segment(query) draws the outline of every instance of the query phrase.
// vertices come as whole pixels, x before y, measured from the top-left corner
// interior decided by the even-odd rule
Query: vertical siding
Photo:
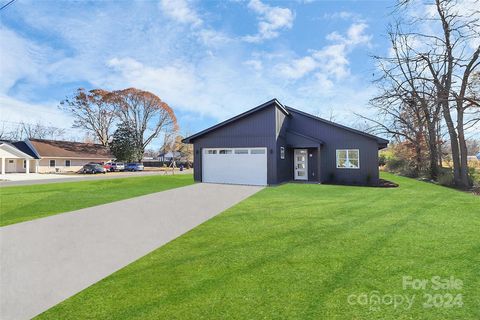
[[[267,180],[268,184],[273,184],[277,183],[276,156],[276,107],[273,105],[271,106],[226,125],[202,136],[194,140],[194,177],[195,181],[202,181],[201,173],[202,167],[202,148],[219,148],[223,147],[227,148],[256,147],[267,147]]]
[[[309,181],[327,182],[334,178],[333,182],[352,184],[366,184],[368,180],[372,183],[377,183],[379,178],[378,165],[378,144],[376,140],[308,117],[291,110],[292,116],[287,116],[280,110],[273,105],[249,115],[206,134],[194,140],[194,178],[197,182],[202,180],[202,148],[209,148],[262,147],[267,147],[267,184],[273,184],[293,180],[293,149],[286,146],[286,128],[321,140],[325,143],[320,149],[316,148],[307,149],[309,153],[308,162],[308,175]],[[360,149],[360,169],[336,169],[336,153],[336,149]],[[280,159],[280,150],[281,146],[285,147],[285,159]]]
[[[289,127],[293,130],[321,140],[325,143],[321,148],[320,155],[320,176],[322,182],[330,181],[333,176],[334,182],[350,184],[366,184],[369,176],[372,183],[378,182],[379,177],[378,164],[378,144],[375,139],[369,138],[329,124],[318,121],[292,111],[293,116],[290,120]],[[359,149],[360,155],[360,169],[336,169],[336,149]]]
[[[276,167],[277,173],[277,183],[293,180],[293,152],[286,145],[286,131],[288,127],[289,117],[285,115],[282,111],[276,108],[276,131],[277,135],[276,148],[277,157],[276,155],[277,163]],[[281,159],[280,154],[280,150],[281,146],[285,148],[285,159]]]

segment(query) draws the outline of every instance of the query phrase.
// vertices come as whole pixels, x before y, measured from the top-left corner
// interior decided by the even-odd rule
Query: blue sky
[[[153,92],[170,105],[176,113],[183,133],[193,133],[275,97],[285,104],[328,118],[333,113],[335,121],[349,125],[355,125],[356,120],[352,112],[368,113],[367,102],[376,93],[372,82],[375,69],[370,54],[386,55],[389,48],[385,33],[394,3],[389,1],[184,1],[34,1],[18,0],[1,13],[0,34],[1,46],[0,73],[1,77],[0,94],[1,120],[13,122],[39,122],[65,128],[70,128],[72,119],[57,109],[58,102],[79,87],[87,88],[122,89],[132,86]]]

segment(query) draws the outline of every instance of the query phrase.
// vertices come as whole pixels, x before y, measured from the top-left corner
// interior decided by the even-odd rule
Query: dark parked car
[[[143,171],[144,169],[144,168],[143,164],[139,163],[128,163],[125,167],[125,171]]]
[[[85,173],[85,174],[89,173],[92,174],[101,173],[105,174],[106,173],[106,169],[103,166],[99,164],[87,164],[83,166],[83,167],[80,171],[81,173]]]

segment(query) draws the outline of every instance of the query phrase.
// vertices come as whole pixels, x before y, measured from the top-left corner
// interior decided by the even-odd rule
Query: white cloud
[[[246,41],[253,43],[275,38],[279,36],[279,31],[283,29],[289,29],[293,26],[294,14],[289,8],[273,7],[265,4],[258,0],[251,0],[248,5],[248,7],[258,14],[259,23],[258,24],[258,33],[255,35],[249,35],[242,38]]]
[[[160,7],[165,14],[179,23],[190,24],[194,26],[201,26],[203,22],[195,10],[191,7],[189,2],[185,0],[160,0]]]
[[[344,78],[350,74],[348,66],[349,65],[348,54],[356,47],[362,45],[369,45],[371,40],[371,36],[365,33],[368,25],[364,23],[353,23],[347,30],[345,35],[335,32],[328,34],[325,38],[335,43],[328,45],[318,50],[312,50],[311,54],[302,58],[294,59],[291,62],[278,64],[275,68],[279,74],[288,79],[299,79],[307,75],[316,70],[322,73],[321,77],[326,79],[331,78],[340,79]]]
[[[365,91],[348,88],[363,88],[365,84],[350,80],[348,66],[348,53],[356,46],[364,42],[365,28],[358,27],[349,29],[322,48],[312,50],[305,57],[298,57],[287,48],[267,49],[263,52],[251,52],[251,45],[221,30],[215,30],[209,25],[208,16],[202,17],[189,5],[196,19],[186,18],[182,20],[161,18],[152,20],[151,10],[158,9],[157,3],[139,2],[129,10],[104,2],[98,10],[72,10],[63,6],[39,6],[32,9],[28,6],[22,7],[22,14],[28,26],[40,34],[47,33],[56,41],[44,43],[40,46],[29,40],[18,46],[18,52],[11,56],[28,57],[23,64],[6,70],[11,74],[8,88],[19,79],[37,89],[45,87],[47,94],[58,94],[53,98],[49,96],[33,99],[30,110],[27,105],[28,99],[21,94],[12,94],[7,109],[12,109],[4,116],[17,119],[21,116],[33,122],[38,118],[57,126],[64,127],[71,124],[71,119],[56,109],[57,98],[70,94],[62,85],[66,83],[81,83],[88,88],[120,89],[132,86],[153,92],[169,104],[181,115],[181,119],[186,125],[197,129],[202,117],[211,119],[222,120],[275,97],[285,103],[307,110],[317,110],[325,105],[336,106],[343,111],[346,104],[345,92]],[[292,27],[293,13],[288,9],[272,7],[257,1],[252,3],[259,14],[259,38],[265,38],[279,36],[280,31]],[[45,118],[49,109],[56,114]],[[363,100],[355,99],[357,106],[362,104]],[[269,15],[278,12],[275,19]],[[262,21],[268,24],[260,28]],[[10,46],[1,39],[4,46]],[[194,119],[188,124],[188,119]]]
[[[277,65],[277,69],[280,74],[287,78],[292,79],[297,79],[302,77],[306,74],[318,68],[318,61],[309,56],[307,56],[302,58],[293,60],[291,63],[284,63]]]
[[[70,117],[57,108],[58,102],[51,101],[39,104],[22,101],[2,94],[0,94],[0,112],[2,121],[7,121],[7,123],[18,123],[24,121],[35,123],[41,123],[45,125],[49,125],[67,129],[70,128],[73,121]]]
[[[263,64],[261,60],[253,59],[252,59],[244,62],[245,65],[253,69],[253,70],[260,71],[263,69]]]

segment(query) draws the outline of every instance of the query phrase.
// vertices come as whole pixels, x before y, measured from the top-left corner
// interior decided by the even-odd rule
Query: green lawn
[[[0,226],[12,224],[88,207],[143,195],[192,184],[193,180],[192,175],[177,175],[173,176],[154,175],[150,176],[74,182],[57,183],[25,186],[0,187]]]
[[[392,189],[302,184],[290,184],[267,188],[225,212],[40,315],[39,319],[367,319],[480,319],[480,198],[450,189],[384,173],[384,178],[396,181],[401,187]],[[423,279],[455,277],[463,282],[462,288],[434,291],[430,283],[425,290],[402,289],[402,276]],[[423,303],[428,302],[424,294],[440,294],[444,301],[451,300],[447,294],[460,295],[464,306],[424,308]],[[406,304],[393,307],[387,295],[416,295],[411,308],[405,311]],[[355,298],[362,297],[362,293],[383,297],[385,304],[367,305]]]

